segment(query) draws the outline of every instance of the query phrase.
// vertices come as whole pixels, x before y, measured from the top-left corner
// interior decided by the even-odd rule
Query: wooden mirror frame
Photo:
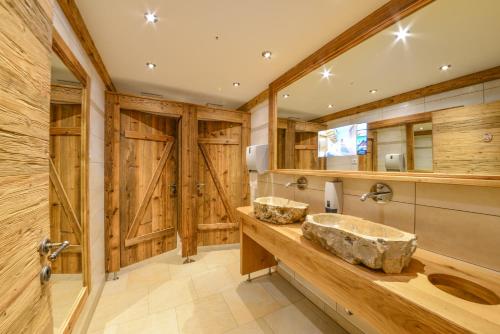
[[[278,115],[277,95],[279,91],[305,76],[335,58],[336,58],[380,32],[429,4],[435,0],[391,0],[352,26],[296,65],[272,82],[268,87],[269,119],[269,132],[268,136],[269,152],[269,171],[276,173],[294,175],[308,175],[365,179],[454,184],[500,187],[500,176],[494,175],[427,173],[348,171],[309,170],[291,169],[278,169],[277,139]],[[399,101],[394,96],[339,112],[340,117],[346,116],[393,104],[404,102],[412,99],[463,87],[477,83],[500,78],[500,66],[447,81],[398,95]],[[263,98],[266,92],[262,92],[254,99],[241,107],[247,109]],[[328,122],[328,115],[314,120],[316,122]]]
[[[80,82],[82,86],[81,125],[81,156],[80,160],[81,172],[81,219],[82,237],[81,241],[82,257],[82,271],[83,281],[82,288],[77,299],[73,305],[69,315],[62,327],[62,333],[71,333],[90,293],[91,286],[90,263],[89,238],[88,217],[89,219],[89,180],[88,176],[89,158],[89,130],[90,84],[90,78],[85,70],[56,29],[53,26],[52,33],[52,50]]]

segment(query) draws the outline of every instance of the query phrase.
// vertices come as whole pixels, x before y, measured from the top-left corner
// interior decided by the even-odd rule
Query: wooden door
[[[0,1],[0,175],[0,333],[52,333],[52,324],[49,284],[42,284],[38,275],[47,259],[37,253],[38,243],[45,237],[49,237],[49,141],[50,51],[51,21],[48,13],[49,3],[44,1],[42,6],[36,1]]]
[[[120,119],[120,217],[121,267],[126,266],[176,248],[177,210],[177,131],[178,123],[177,119],[135,111],[122,109]]]
[[[81,138],[82,111],[81,106],[81,88],[76,88],[56,86],[52,86],[51,97],[59,97],[59,99],[51,98],[50,149],[50,191],[49,195],[50,211],[50,239],[55,242],[69,241],[71,246],[60,255],[52,264],[53,273],[82,273],[82,264],[81,247],[82,243],[81,204],[81,149],[82,145]],[[70,103],[64,92],[70,90],[79,102]]]
[[[243,173],[246,173],[242,164],[242,124],[220,121],[198,121],[198,140],[199,152],[198,163],[199,167],[198,172],[198,234],[197,238],[199,246],[234,243],[239,242],[238,222],[234,212],[235,208],[242,205],[242,201],[244,189],[242,185]]]

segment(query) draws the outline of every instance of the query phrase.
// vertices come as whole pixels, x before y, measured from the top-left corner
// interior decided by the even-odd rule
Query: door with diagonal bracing
[[[120,123],[120,212],[121,258],[121,267],[126,266],[176,248],[177,210],[177,119],[131,110],[121,110]]]

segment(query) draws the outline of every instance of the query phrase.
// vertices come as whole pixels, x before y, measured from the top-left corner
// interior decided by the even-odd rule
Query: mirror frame
[[[269,84],[268,92],[269,124],[268,142],[269,146],[269,172],[294,175],[308,175],[355,178],[379,180],[389,180],[455,184],[500,187],[500,175],[454,174],[406,172],[386,172],[323,170],[278,169],[277,163],[278,111],[277,98],[279,91],[310,73],[387,28],[424,7],[435,0],[391,0],[349,28],[316,51]],[[397,95],[337,112],[335,118],[351,115],[393,104],[400,103],[416,98],[434,94],[471,85],[476,83],[493,80],[500,78],[500,66],[490,69]],[[320,122],[326,122],[333,119],[330,114],[314,120]]]
[[[81,202],[82,250],[82,271],[83,281],[82,288],[78,297],[73,305],[69,315],[62,327],[62,333],[70,333],[74,328],[76,322],[90,293],[91,285],[90,260],[88,218],[89,220],[89,180],[88,176],[89,158],[89,118],[90,114],[89,110],[90,104],[90,77],[56,29],[52,27],[52,50],[80,82],[82,86],[81,125],[81,158],[80,162],[81,166]]]

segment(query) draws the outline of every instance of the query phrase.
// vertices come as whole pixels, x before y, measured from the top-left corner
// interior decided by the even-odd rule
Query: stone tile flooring
[[[126,268],[120,274],[118,280],[106,282],[103,292],[91,321],[88,333],[92,334],[97,333],[162,333],[175,334],[179,333],[214,334],[224,333],[233,334],[254,334],[271,333],[280,334],[347,333],[340,326],[307,299],[300,292],[277,273],[267,275],[267,270],[253,274],[254,279],[250,282],[246,282],[246,277],[239,275],[239,248],[219,248],[202,249],[194,258],[196,262],[188,264],[182,264],[183,259],[175,252],[170,252]]]

